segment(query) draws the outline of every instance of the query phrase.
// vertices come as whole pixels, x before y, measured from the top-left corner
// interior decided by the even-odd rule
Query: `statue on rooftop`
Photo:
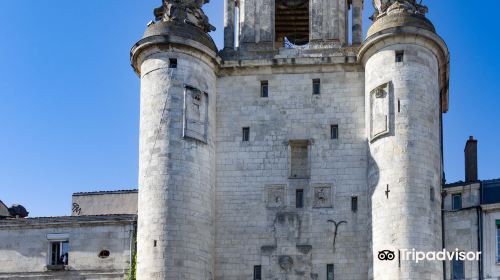
[[[162,6],[154,10],[154,13],[156,21],[162,21],[167,22],[172,21],[185,23],[190,24],[202,29],[205,32],[215,31],[215,27],[210,24],[208,18],[203,11],[202,8],[203,5],[209,2],[209,0],[162,0]]]
[[[373,0],[373,4],[375,8],[375,12],[371,19],[375,20],[388,14],[396,12],[403,12],[420,15],[424,15],[428,12],[428,8],[422,4],[422,0],[417,3],[417,0]]]

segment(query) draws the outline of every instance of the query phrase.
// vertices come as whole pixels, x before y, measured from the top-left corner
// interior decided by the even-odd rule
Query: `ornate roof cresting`
[[[171,21],[190,24],[197,27],[201,29],[205,32],[215,31],[215,27],[210,24],[208,18],[203,11],[202,8],[203,5],[209,2],[209,0],[162,0],[162,6],[154,10],[154,16],[157,21],[162,21],[167,22]]]
[[[375,8],[375,13],[370,19],[374,21],[386,15],[394,13],[399,13],[403,12],[404,13],[415,14],[423,16],[428,12],[428,8],[422,4],[422,0],[421,0],[417,4],[417,0],[373,0],[373,4]]]

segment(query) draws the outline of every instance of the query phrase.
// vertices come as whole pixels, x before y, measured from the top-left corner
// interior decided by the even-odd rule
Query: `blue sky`
[[[72,192],[137,188],[137,179],[139,104],[139,81],[129,65],[129,49],[142,35],[148,21],[152,20],[152,9],[159,6],[160,0],[105,0],[68,1],[2,0],[0,4],[0,57],[0,199],[9,205],[16,203],[24,204],[33,216],[69,215]],[[500,61],[498,52],[500,24],[496,18],[500,8],[500,0],[483,0],[480,5],[450,0],[426,0],[430,10],[429,16],[450,48],[451,58],[450,111],[444,116],[445,132],[445,160],[447,180],[451,182],[464,179],[463,148],[469,134],[479,138],[479,174],[482,179],[500,178],[500,148],[500,105],[499,75]],[[218,46],[222,44],[223,0],[213,0],[204,8],[217,29],[212,35]],[[369,22],[368,17],[371,12],[370,0],[366,0],[365,31]]]

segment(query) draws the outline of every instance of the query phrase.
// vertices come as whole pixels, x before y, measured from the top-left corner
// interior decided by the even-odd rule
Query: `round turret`
[[[156,22],[149,24],[143,38],[132,47],[131,54],[131,63],[135,71],[141,77],[139,171],[138,226],[137,241],[137,280],[184,279],[188,280],[213,279],[214,269],[215,232],[214,228],[215,164],[215,126],[216,82],[215,69],[217,65],[215,45],[207,32],[213,29],[201,9],[201,1],[164,1],[163,6],[155,10]]]
[[[367,136],[369,143],[369,165],[368,180],[371,197],[373,268],[373,279],[443,279],[442,262],[424,261],[418,263],[402,260],[388,261],[377,258],[378,253],[387,250],[397,252],[405,249],[423,251],[438,251],[442,249],[441,227],[440,192],[443,171],[442,160],[442,113],[447,111],[449,60],[447,47],[443,41],[436,33],[433,25],[424,15],[428,9],[414,1],[397,0],[387,1],[375,1],[376,12],[373,18],[374,22],[359,52],[358,59],[365,65],[365,93]]]

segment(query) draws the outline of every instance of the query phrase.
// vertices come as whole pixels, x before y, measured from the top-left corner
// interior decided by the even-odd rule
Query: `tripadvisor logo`
[[[445,249],[438,251],[419,251],[414,248],[412,249],[402,249],[398,250],[398,253],[400,260],[407,261],[413,261],[416,263],[418,263],[425,260],[430,261],[443,261],[447,260],[452,261],[452,260],[463,261],[478,261],[480,258],[481,252],[477,252],[471,251],[467,252],[456,249],[453,251],[449,251]],[[395,252],[390,250],[381,250],[383,251],[378,251],[377,256],[380,261],[391,261],[395,259]]]

